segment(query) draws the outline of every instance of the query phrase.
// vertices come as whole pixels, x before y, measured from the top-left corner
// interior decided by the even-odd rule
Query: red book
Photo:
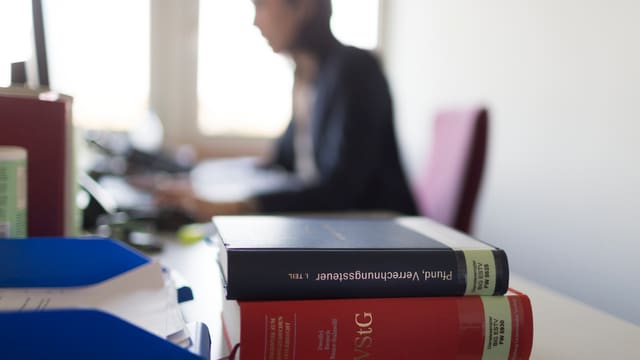
[[[27,149],[27,236],[59,236],[72,235],[76,226],[74,219],[76,211],[75,200],[77,186],[73,164],[73,144],[71,110],[71,98],[59,94],[19,88],[0,88],[0,144],[19,146]]]
[[[225,301],[223,314],[224,334],[230,349],[237,348],[230,358],[246,360],[261,359],[302,359],[307,360],[348,359],[352,360],[376,359],[528,359],[532,350],[533,336],[532,310],[529,298],[524,294],[511,289],[503,296],[484,296],[360,299],[261,301]]]

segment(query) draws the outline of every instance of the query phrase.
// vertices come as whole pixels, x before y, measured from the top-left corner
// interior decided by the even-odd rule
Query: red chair
[[[415,184],[414,193],[419,213],[434,220],[467,233],[471,231],[472,216],[483,173],[487,143],[488,121],[488,111],[483,107],[467,109],[449,109],[438,112],[435,118],[432,150],[426,165]]]

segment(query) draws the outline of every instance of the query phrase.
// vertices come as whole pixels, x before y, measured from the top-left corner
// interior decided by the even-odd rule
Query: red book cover
[[[76,180],[73,174],[73,147],[71,114],[71,98],[53,93],[45,93],[23,89],[0,89],[0,144],[19,146],[27,149],[27,236],[63,236],[72,234],[75,203],[74,189]]]
[[[529,359],[533,341],[533,324],[531,303],[527,296],[511,289],[505,296],[427,297],[417,298],[353,299],[269,301],[241,301],[227,300],[224,307],[223,318],[225,337],[230,349],[240,345],[234,354],[235,360],[272,359],[295,359],[314,360],[349,359],[358,360],[371,359]]]

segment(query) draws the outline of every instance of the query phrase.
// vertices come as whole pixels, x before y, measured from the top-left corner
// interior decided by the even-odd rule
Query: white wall
[[[475,220],[475,236],[506,249],[513,271],[640,325],[640,260],[640,42],[640,2],[632,0],[388,0],[384,14],[386,26],[384,44],[385,62],[395,96],[398,127],[404,159],[413,175],[429,149],[429,118],[439,106],[481,102],[489,106],[491,114],[490,157]]]

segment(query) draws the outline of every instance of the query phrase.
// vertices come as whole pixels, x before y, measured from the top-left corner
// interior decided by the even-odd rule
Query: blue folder
[[[84,309],[21,311],[0,311],[0,359],[37,359],[44,358],[89,359],[208,359],[210,352],[210,339],[206,325],[199,323],[191,324],[191,347],[185,349],[115,316],[98,310]],[[61,287],[90,285],[102,281],[149,262],[149,258],[133,249],[111,239],[99,238],[29,238],[25,239],[0,239],[0,288],[31,287]]]

